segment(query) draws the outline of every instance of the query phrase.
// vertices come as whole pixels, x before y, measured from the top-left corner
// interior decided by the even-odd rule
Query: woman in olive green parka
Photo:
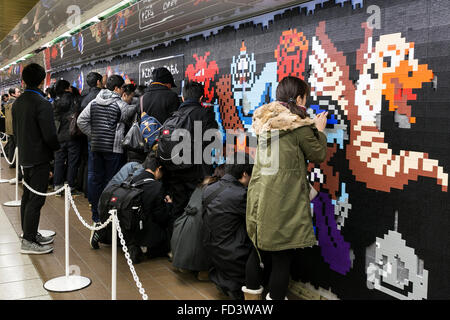
[[[290,264],[295,249],[310,247],[317,243],[313,228],[309,196],[310,192],[310,185],[307,178],[307,161],[319,164],[326,159],[327,141],[324,131],[327,113],[320,114],[313,120],[308,117],[304,105],[309,94],[309,87],[303,80],[293,77],[286,77],[280,83],[277,89],[277,101],[263,106],[256,110],[253,117],[253,128],[258,138],[258,147],[252,177],[248,188],[246,221],[248,234],[256,249],[251,253],[246,269],[246,286],[242,288],[247,299],[260,299],[262,292],[262,270],[259,263],[270,259],[271,269],[267,299],[284,299],[288,287],[290,272]]]

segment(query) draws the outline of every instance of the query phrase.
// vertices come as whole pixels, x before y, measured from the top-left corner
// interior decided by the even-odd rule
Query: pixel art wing
[[[325,32],[325,22],[320,22],[312,42],[312,55],[310,56],[311,72],[310,80],[313,97],[331,97],[346,115],[349,122],[350,142],[345,149],[350,168],[357,181],[366,183],[368,188],[390,193],[391,188],[401,189],[411,181],[417,181],[419,175],[436,179],[443,191],[447,192],[448,184],[448,176],[439,164],[425,153],[402,150],[397,156],[385,141],[384,133],[379,130],[376,119],[381,112],[383,94],[389,102],[390,108],[408,117],[411,123],[415,123],[406,102],[413,99],[412,89],[421,88],[422,83],[432,81],[433,75],[427,66],[419,65],[414,56],[414,44],[408,43],[399,34],[383,35],[374,46],[371,31],[364,22],[365,40],[357,54],[357,66],[360,76],[356,87],[349,78],[349,68],[342,52],[338,52]]]
[[[377,43],[373,44],[372,30],[364,22],[365,36],[365,41],[357,53],[357,64],[360,74],[356,90],[354,103],[357,108],[357,114],[348,114],[352,125],[350,137],[351,142],[347,149],[347,157],[350,164],[350,168],[358,181],[365,182],[369,188],[387,192],[392,188],[401,189],[411,181],[416,181],[421,176],[437,179],[437,183],[442,186],[442,190],[446,192],[448,187],[448,176],[436,160],[430,159],[428,153],[401,150],[399,154],[394,154],[385,139],[385,135],[377,125],[377,117],[380,117],[383,104],[383,95],[389,104],[389,110],[405,117],[410,124],[414,124],[416,120],[411,114],[411,107],[407,104],[409,100],[415,100],[416,96],[412,93],[412,89],[420,89],[423,83],[432,81],[434,75],[427,65],[420,65],[417,59],[414,59],[414,43],[409,43],[398,33],[394,34],[382,35]]]

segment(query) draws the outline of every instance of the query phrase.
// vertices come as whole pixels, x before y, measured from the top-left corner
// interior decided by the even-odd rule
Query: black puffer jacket
[[[212,281],[217,285],[227,291],[240,291],[245,282],[245,271],[246,263],[252,247],[252,244],[247,235],[246,226],[246,205],[247,189],[237,179],[227,173],[217,182],[205,187],[202,198],[204,215],[203,220],[204,227],[203,232],[203,239],[204,247],[213,266],[209,274]],[[209,204],[205,205],[205,200],[214,192],[219,189],[223,185],[227,187],[212,200]]]
[[[130,126],[133,119],[137,111],[137,106],[131,106],[124,102],[118,94],[110,90],[104,89],[97,96],[83,111],[78,118],[77,124],[81,131],[91,139],[91,150],[95,152],[104,152],[123,153],[122,143],[125,133],[126,126]]]
[[[73,96],[70,92],[65,92],[61,97],[57,97],[53,102],[54,110],[54,116],[57,133],[59,142],[65,142],[71,140],[72,138],[70,134],[70,119],[71,115],[79,111],[79,105]]]

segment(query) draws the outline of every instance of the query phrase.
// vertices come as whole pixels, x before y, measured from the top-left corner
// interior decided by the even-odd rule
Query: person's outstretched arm
[[[300,139],[300,146],[305,156],[306,160],[318,164],[322,163],[326,159],[327,151],[327,140],[326,136],[323,132],[319,131],[311,126],[306,126],[299,129]]]

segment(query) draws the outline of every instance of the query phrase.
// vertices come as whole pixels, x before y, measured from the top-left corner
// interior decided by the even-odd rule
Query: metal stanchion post
[[[0,184],[9,182],[10,181],[6,179],[2,179],[1,174],[2,169],[3,171],[1,164],[2,161],[0,159]],[[6,158],[6,155],[3,156]],[[1,153],[2,153],[1,149],[0,152]],[[2,143],[1,141],[0,143]]]
[[[67,292],[76,291],[85,288],[91,284],[91,279],[77,275],[70,275],[69,258],[69,214],[70,207],[69,202],[69,196],[70,188],[66,183],[65,188],[65,276],[63,276],[49,280],[44,284],[44,288],[49,291],[56,292]]]
[[[18,149],[17,146],[15,150],[16,160],[16,176],[15,197],[16,195],[15,201],[11,201],[4,203],[4,206],[11,207],[20,207],[21,205],[21,200],[18,199],[18,192],[19,174],[19,160]]]
[[[117,287],[116,289],[117,277],[117,210],[112,210],[111,216],[112,215],[113,216],[112,223],[112,295],[111,299],[116,301],[116,293]]]
[[[69,251],[70,247],[69,240],[69,209],[70,211],[68,192],[68,186],[69,185],[65,184],[65,190],[64,194],[65,198],[65,271],[66,277],[69,277]]]

